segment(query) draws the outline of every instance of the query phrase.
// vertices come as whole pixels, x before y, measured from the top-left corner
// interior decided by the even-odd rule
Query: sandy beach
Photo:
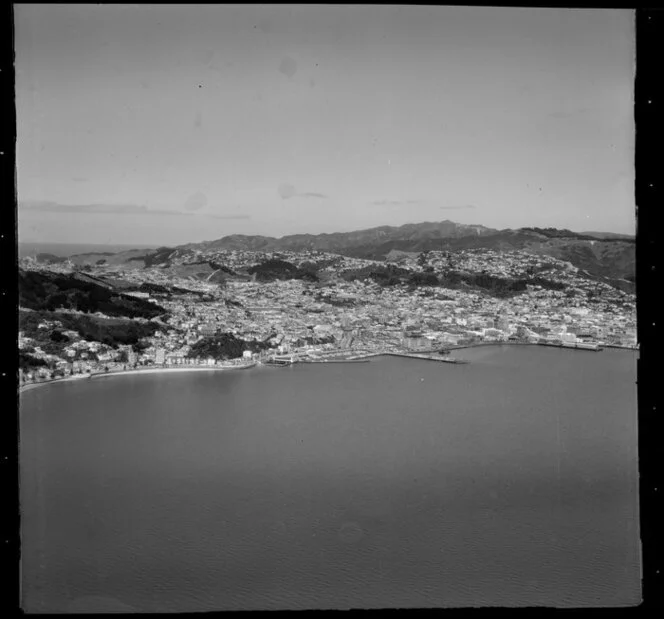
[[[89,379],[93,379],[118,376],[123,375],[148,374],[172,372],[200,372],[223,371],[249,369],[257,365],[253,363],[251,364],[220,366],[200,366],[178,367],[151,367],[139,369],[113,371],[79,375],[72,376],[23,385],[19,387],[19,394],[28,390],[57,383]]]

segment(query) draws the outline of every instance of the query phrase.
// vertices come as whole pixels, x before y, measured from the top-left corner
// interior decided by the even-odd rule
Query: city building
[[[217,332],[218,329],[215,323],[208,322],[203,324],[199,326],[199,333],[204,336],[214,336]]]

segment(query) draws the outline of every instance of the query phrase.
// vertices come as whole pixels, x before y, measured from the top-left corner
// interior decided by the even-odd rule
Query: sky
[[[172,245],[216,239],[231,234],[279,236],[290,234],[347,231],[377,226],[447,220],[502,229],[535,226],[633,234],[635,229],[633,92],[635,41],[634,12],[626,10],[406,6],[222,5],[15,5],[18,218],[19,241],[44,242]]]

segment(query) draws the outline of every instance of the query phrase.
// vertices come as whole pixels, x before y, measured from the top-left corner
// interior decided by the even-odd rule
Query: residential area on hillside
[[[523,251],[501,252],[484,248],[454,252],[435,251],[398,255],[386,262],[352,258],[318,251],[273,253],[236,251],[198,252],[186,262],[142,268],[131,265],[96,265],[83,268],[68,261],[57,264],[43,264],[31,257],[20,260],[23,271],[67,277],[81,273],[123,296],[146,301],[161,309],[159,317],[130,319],[148,334],[125,344],[87,331],[84,338],[76,327],[76,316],[88,315],[74,307],[54,307],[37,323],[25,320],[36,311],[21,305],[19,344],[22,383],[115,370],[157,366],[199,365],[212,366],[262,360],[279,355],[290,355],[292,359],[322,359],[391,351],[441,351],[479,343],[524,342],[636,347],[635,296],[587,276],[568,262]],[[220,280],[182,273],[182,266],[212,263],[229,276]],[[293,276],[293,269],[282,276],[272,270],[265,281],[260,281],[261,265],[287,264],[312,274],[307,278]],[[96,311],[90,317],[103,326],[119,318]],[[63,316],[73,317],[72,326],[63,325]]]

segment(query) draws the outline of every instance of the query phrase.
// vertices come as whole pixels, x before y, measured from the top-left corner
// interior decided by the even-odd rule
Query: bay
[[[599,353],[536,347],[500,346],[454,352],[470,361],[466,366],[383,357],[366,364],[302,364],[286,368],[257,368],[248,371],[135,375],[50,385],[21,394],[22,607],[28,612],[174,612],[249,609],[406,608],[539,605],[563,607],[630,606],[640,603],[636,390],[636,352],[608,350]]]

